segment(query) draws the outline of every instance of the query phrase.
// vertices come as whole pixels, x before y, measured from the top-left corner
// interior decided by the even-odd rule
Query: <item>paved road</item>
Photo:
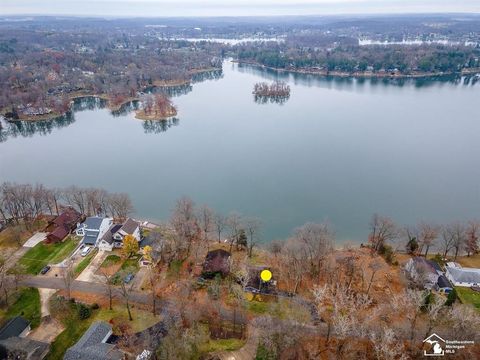
[[[30,276],[23,279],[21,283],[26,286],[49,289],[67,289],[62,278],[56,278],[40,276]],[[71,286],[71,291],[75,291],[108,296],[106,286],[100,283],[96,283],[74,280]],[[135,291],[130,292],[130,301],[143,304],[151,304],[151,294]],[[114,298],[121,299],[121,294],[119,288],[114,288]]]

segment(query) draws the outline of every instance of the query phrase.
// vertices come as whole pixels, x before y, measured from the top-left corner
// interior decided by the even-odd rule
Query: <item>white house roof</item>
[[[448,267],[447,270],[450,274],[454,281],[454,282],[459,283],[463,283],[480,284],[480,269],[468,268],[456,268]]]

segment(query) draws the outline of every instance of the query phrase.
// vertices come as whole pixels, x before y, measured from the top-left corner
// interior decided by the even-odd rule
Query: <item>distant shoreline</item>
[[[480,68],[463,69],[461,72],[449,72],[439,73],[425,72],[409,74],[405,74],[398,72],[378,72],[368,71],[360,72],[358,71],[353,73],[337,71],[331,71],[320,69],[286,69],[267,66],[253,61],[248,61],[232,60],[232,62],[243,65],[248,65],[265,69],[286,73],[291,73],[315,75],[326,77],[349,78],[383,78],[406,79],[430,78],[457,75],[471,75],[480,74]]]
[[[117,111],[127,104],[136,101],[140,101],[140,97],[128,97],[120,103],[115,105],[111,103],[112,99],[108,94],[91,94],[87,92],[76,92],[68,96],[70,103],[69,110],[65,111],[64,113],[52,112],[36,115],[19,115],[18,119],[7,118],[5,115],[8,111],[7,109],[1,109],[0,114],[5,120],[10,122],[21,121],[33,122],[38,121],[51,121],[66,115],[72,111],[72,102],[77,99],[87,98],[89,97],[101,99],[107,102],[107,108],[111,111]],[[193,75],[214,71],[221,70],[221,68],[212,68],[200,69],[195,69],[191,70],[189,79],[183,80],[155,80],[152,85],[148,86],[144,89],[138,91],[141,92],[149,88],[171,88],[191,84]],[[137,119],[146,120],[163,120],[176,115],[177,114],[176,109],[174,114],[170,116],[165,116],[157,118],[153,118],[150,116],[136,116]]]

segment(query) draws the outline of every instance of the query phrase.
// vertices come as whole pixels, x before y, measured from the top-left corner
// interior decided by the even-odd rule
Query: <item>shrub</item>
[[[91,309],[87,306],[83,304],[78,304],[77,309],[78,316],[80,320],[84,320],[89,318],[91,315]]]
[[[96,310],[100,308],[100,307],[98,303],[93,303],[95,304],[92,304],[91,308],[92,310]]]
[[[457,298],[458,297],[457,292],[455,288],[453,288],[451,292],[448,295],[447,299],[445,303],[446,306],[452,306],[455,302]]]

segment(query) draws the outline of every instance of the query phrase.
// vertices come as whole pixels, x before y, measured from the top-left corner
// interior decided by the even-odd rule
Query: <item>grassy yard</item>
[[[36,232],[43,229],[47,223],[45,220],[37,220],[30,223],[27,230],[26,224],[13,225],[9,225],[6,229],[0,232],[0,248],[4,247],[17,248],[21,246],[26,240]]]
[[[58,263],[65,259],[75,249],[78,244],[78,240],[69,237],[63,243],[49,244],[39,243],[34,247],[27,251],[23,257],[18,261],[21,265],[25,266],[26,272],[30,274],[38,274],[39,272],[45,265]]]
[[[102,268],[106,268],[112,266],[121,262],[121,257],[116,255],[108,255],[105,259],[101,265]]]
[[[125,323],[130,326],[132,332],[138,332],[153,325],[159,321],[159,317],[154,317],[152,313],[142,310],[132,309],[133,321],[128,321],[128,315],[124,307],[115,307],[111,312],[108,308],[102,309],[92,310],[92,314],[88,319],[82,320],[79,319],[75,308],[75,305],[65,300],[60,300],[54,297],[51,302],[52,315],[64,324],[65,329],[55,340],[51,345],[50,351],[45,360],[62,360],[67,349],[75,344],[94,321],[102,320],[108,322],[112,322],[115,330],[115,324]]]
[[[229,339],[218,339],[214,340],[210,339],[207,343],[202,345],[200,348],[201,353],[207,354],[212,352],[221,351],[234,351],[239,349],[245,345],[245,340],[233,338]]]
[[[469,288],[459,287],[454,288],[456,289],[458,296],[462,302],[462,303],[467,304],[471,304],[480,311],[480,292],[473,291],[473,290]]]
[[[457,260],[458,263],[465,267],[480,268],[480,254],[476,254],[468,257],[466,256],[458,257]]]
[[[40,323],[41,317],[41,310],[40,295],[38,289],[34,288],[24,288],[19,290],[16,294],[12,296],[12,301],[15,297],[15,301],[10,305],[6,311],[2,313],[2,321],[4,321],[17,316],[21,316],[30,321],[32,329],[38,327]]]
[[[114,324],[119,323],[123,323],[128,324],[131,328],[131,332],[138,332],[152,326],[158,322],[159,318],[153,315],[151,312],[142,310],[134,309],[130,310],[132,311],[133,322],[128,320],[128,314],[126,308],[123,306],[114,306],[112,311],[107,308],[100,309],[95,318],[97,320],[102,320],[108,322],[111,320]]]
[[[95,247],[94,251],[91,251],[89,255],[88,255],[82,260],[80,262],[75,268],[74,272],[77,277],[90,263],[93,258],[97,253],[98,251]]]
[[[125,260],[122,265],[120,269],[120,270],[124,270],[131,269],[135,271],[138,270],[139,266],[139,256],[135,255],[135,256]]]

